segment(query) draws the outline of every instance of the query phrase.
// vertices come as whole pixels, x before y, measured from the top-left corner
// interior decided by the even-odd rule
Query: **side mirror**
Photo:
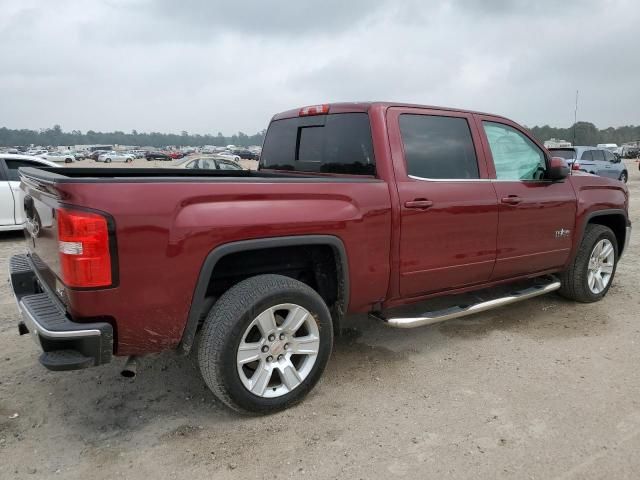
[[[565,179],[569,174],[570,170],[568,165],[565,159],[560,157],[552,157],[549,163],[548,178],[555,181]]]

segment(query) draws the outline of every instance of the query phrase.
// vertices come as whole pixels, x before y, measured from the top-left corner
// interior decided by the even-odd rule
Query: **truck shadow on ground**
[[[212,428],[228,422],[249,425],[256,424],[232,412],[217,402],[200,376],[195,355],[179,357],[170,352],[144,357],[135,380],[123,378],[119,374],[125,359],[118,358],[108,365],[99,368],[61,374],[42,371],[41,378],[54,400],[51,404],[62,422],[89,446],[98,446],[110,439],[127,440],[153,423],[156,429],[160,419],[163,431],[160,436],[156,432],[152,437],[160,442],[162,435],[173,435],[179,438],[193,434],[202,425]],[[364,317],[349,319],[347,329],[336,339],[333,355],[322,382],[321,393],[316,389],[310,396],[311,401],[326,402],[358,401],[341,392],[345,384],[365,385],[365,391],[391,380],[402,383],[402,369],[411,354],[427,352],[427,363],[450,348],[451,342],[479,339],[494,332],[507,332],[512,335],[526,335],[535,338],[597,336],[607,329],[608,321],[604,304],[585,306],[568,302],[552,294],[543,299],[535,299],[491,312],[412,330],[393,329]]]

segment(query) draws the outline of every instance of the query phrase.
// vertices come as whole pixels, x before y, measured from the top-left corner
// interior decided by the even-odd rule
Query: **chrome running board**
[[[559,289],[561,285],[560,281],[553,277],[545,284],[539,284],[518,290],[511,291],[505,296],[469,305],[459,305],[428,312],[416,317],[395,317],[387,318],[380,312],[370,312],[370,317],[384,321],[390,326],[398,328],[413,328],[458,318],[482,312],[528,299],[538,296],[546,294]]]

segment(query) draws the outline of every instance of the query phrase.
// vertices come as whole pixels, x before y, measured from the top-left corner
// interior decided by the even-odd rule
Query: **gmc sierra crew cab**
[[[395,103],[344,103],[304,107],[275,115],[267,130],[258,171],[214,171],[163,169],[20,168],[26,218],[26,253],[10,259],[11,281],[22,315],[19,333],[31,333],[42,350],[40,362],[50,370],[71,370],[105,364],[115,355],[129,357],[125,371],[132,375],[137,357],[170,349],[186,355],[194,349],[204,380],[218,399],[237,411],[265,413],[281,409],[301,400],[317,383],[331,354],[333,338],[346,314],[364,313],[393,327],[410,328],[455,318],[554,291],[580,302],[596,302],[607,294],[630,235],[627,186],[617,180],[570,171],[564,159],[553,157],[527,130],[506,118],[477,112]]]

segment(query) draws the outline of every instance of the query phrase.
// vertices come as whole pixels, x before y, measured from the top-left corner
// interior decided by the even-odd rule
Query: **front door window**
[[[496,171],[497,180],[538,180],[543,179],[546,171],[546,163],[545,156],[541,149],[522,133],[510,126],[493,122],[483,121],[483,126],[488,140]]]

